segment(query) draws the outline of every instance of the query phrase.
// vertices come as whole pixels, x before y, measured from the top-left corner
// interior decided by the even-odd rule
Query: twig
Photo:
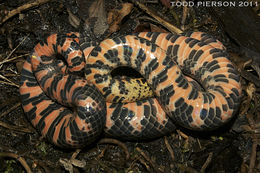
[[[2,21],[0,21],[0,25],[1,25],[5,22],[10,18],[16,15],[17,14],[18,14],[22,11],[29,9],[29,8],[37,6],[48,2],[49,1],[51,0],[36,0],[36,1],[26,4],[23,5],[19,7],[18,8],[11,11],[7,14],[8,15],[4,17]]]
[[[24,158],[14,153],[2,152],[0,153],[0,157],[10,157],[15,159],[19,161],[26,171],[28,173],[32,173],[31,169],[30,168]]]
[[[193,168],[187,166],[183,164],[178,164],[176,165],[180,168],[180,172],[184,172],[193,173],[198,173],[198,171]]]
[[[6,58],[2,61],[3,63],[0,63],[0,65],[4,63],[5,62],[4,61],[8,60],[10,56],[14,53],[21,44],[27,39],[28,35],[12,50]]]
[[[8,82],[4,82],[3,81],[1,83],[3,83],[3,84],[9,84],[9,85],[15,86],[19,88],[19,85],[16,84],[14,83],[5,77],[0,74],[0,78],[1,78],[7,81],[8,81]],[[9,82],[9,83],[8,83]]]
[[[186,135],[186,134],[179,130],[176,130],[178,134],[182,137],[187,140],[187,139],[190,137]]]
[[[199,139],[197,137],[198,146],[199,144],[200,149],[202,149],[202,147]]]
[[[140,164],[143,164],[146,168],[148,172],[153,172],[151,169],[151,168],[147,163],[145,160],[146,159],[144,159],[140,156],[139,155],[138,161],[142,163]]]
[[[250,161],[248,173],[254,173],[254,170],[256,158],[257,145],[258,145],[256,141],[254,141],[252,147],[250,159]]]
[[[16,109],[17,107],[21,105],[21,103],[19,102],[17,103],[9,109],[1,114],[0,117],[0,118],[8,114],[12,111]]]
[[[256,140],[257,138],[255,133],[253,133],[251,139],[252,137],[253,142],[252,147],[250,159],[249,170],[248,168],[248,173],[253,173],[254,171],[256,159],[257,147],[258,145]],[[246,116],[250,126],[253,131],[257,130],[256,129],[255,122],[253,118],[253,114],[252,113],[248,113]]]
[[[252,104],[250,104],[252,100],[254,95],[255,95],[256,88],[254,84],[250,82],[247,86],[246,91],[246,92],[248,96],[244,102],[243,100],[243,105],[245,105],[243,109],[241,111],[240,115],[242,115],[246,114],[246,111],[247,113],[251,105]]]
[[[166,147],[170,153],[171,159],[172,157],[172,161],[175,161],[174,151],[173,150],[169,143],[168,139],[166,138],[168,137],[164,137],[164,140]]]
[[[183,8],[183,13],[181,23],[181,29],[184,30],[185,30],[185,22],[187,18],[188,12],[188,8],[189,7],[185,6]],[[185,2],[185,0],[182,0],[182,2]]]
[[[8,59],[7,58],[4,60],[0,62],[0,66],[1,65],[5,63],[10,62],[17,59],[25,56],[29,56],[31,54],[27,53],[29,54],[26,54],[18,56]]]
[[[80,153],[81,149],[76,149],[76,151],[72,154],[71,159],[76,159],[77,155]]]
[[[4,84],[14,86],[18,88],[20,87],[16,84],[3,81],[0,81],[1,84]]]
[[[145,11],[148,14],[160,22],[160,24],[167,28],[170,32],[176,33],[179,34],[183,32],[183,31],[173,25],[169,22],[157,15],[155,11],[153,11],[147,7],[143,4],[137,1],[133,0],[131,1],[135,4],[139,6],[138,7]]]
[[[33,131],[27,128],[16,126],[5,123],[1,121],[0,122],[0,126],[4,127],[5,128],[17,131],[25,133],[33,133]]]
[[[207,159],[200,170],[201,173],[204,173],[206,169],[210,163],[212,159],[213,153],[214,152],[210,152]]]
[[[161,172],[158,168],[157,164],[156,166],[155,164],[142,150],[138,147],[136,147],[136,150],[143,156],[146,161],[148,161],[156,173],[157,172]]]
[[[115,139],[108,138],[104,138],[100,140],[99,143],[99,144],[110,143],[115,144],[122,148],[124,151],[126,155],[126,159],[127,161],[130,157],[129,151],[128,150],[125,144]]]

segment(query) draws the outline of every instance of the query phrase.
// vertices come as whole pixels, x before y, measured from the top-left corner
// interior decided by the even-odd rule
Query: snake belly
[[[59,146],[64,147],[81,147],[90,143],[96,140],[103,130],[107,133],[113,136],[129,139],[143,139],[159,137],[174,130],[175,126],[168,118],[166,111],[172,119],[178,121],[178,117],[173,117],[174,112],[169,109],[165,103],[169,103],[171,96],[176,96],[176,92],[172,90],[172,85],[166,87],[162,85],[159,95],[157,90],[155,90],[158,99],[150,98],[143,100],[130,103],[110,103],[105,101],[102,95],[95,85],[88,81],[76,76],[67,74],[67,72],[81,71],[85,65],[83,59],[94,47],[89,47],[81,52],[78,39],[80,34],[76,33],[64,35],[55,34],[50,36],[44,42],[37,44],[32,55],[25,63],[21,75],[21,84],[20,91],[23,107],[28,118],[40,133],[50,141]],[[202,106],[197,103],[196,116],[192,115],[193,111],[193,105],[189,102],[181,106],[181,110],[192,114],[185,117],[183,115],[179,123],[184,125],[184,127],[211,129],[218,127],[228,120],[234,113],[238,106],[240,90],[240,86],[237,75],[232,65],[229,61],[223,65],[228,68],[229,74],[225,76],[233,88],[229,90],[224,87],[226,94],[222,91],[220,92],[221,98],[213,99],[212,93],[206,94],[201,94],[208,96],[210,104],[207,108],[212,108],[205,113],[205,102]],[[158,86],[164,81],[165,75],[174,66],[171,58],[166,58],[165,52],[149,41],[133,36],[125,36],[127,37],[115,38],[114,45],[122,45],[117,41],[126,38],[134,38],[134,42],[127,42],[123,44],[134,51],[142,52],[141,60],[137,60],[138,56],[128,52],[127,56],[136,61],[137,65],[129,64],[124,64],[124,55],[119,55],[117,60],[121,63],[112,66],[108,71],[121,65],[127,65],[134,68],[143,74],[146,79],[150,77],[141,70],[142,65],[151,68],[149,71],[155,71],[154,76],[160,76]],[[101,80],[107,79],[104,74],[104,70],[111,61],[105,57],[92,56],[101,49],[111,53],[110,48],[104,48],[98,45],[91,54],[91,56],[85,57],[87,61],[95,59],[92,64],[86,65],[87,73],[91,70],[101,70],[101,73],[92,72],[98,75],[102,74],[102,77],[95,78],[95,82]],[[166,62],[166,71],[162,72],[157,71],[158,66],[154,68],[149,67],[155,62],[153,57],[160,62]],[[59,61],[55,61],[52,56],[57,53],[63,54],[68,64],[68,69],[64,64]],[[192,88],[193,93],[193,98],[200,93],[191,83],[187,88]],[[224,100],[228,98],[223,107],[215,107],[219,100]],[[222,117],[219,113],[219,108],[226,114]],[[156,85],[150,80],[148,80],[153,89]],[[183,123],[183,118],[188,118],[188,123]],[[147,54],[152,55],[153,58],[147,58]],[[197,116],[201,118],[200,122],[196,120]],[[215,79],[222,79],[221,75]],[[177,79],[175,75],[176,80],[180,80],[180,75]],[[112,51],[119,48],[114,47]],[[102,68],[99,62],[103,63]],[[182,75],[180,71],[177,73]],[[210,123],[206,122],[210,119]],[[153,39],[152,42],[158,39]],[[197,115],[202,112],[202,115]]]

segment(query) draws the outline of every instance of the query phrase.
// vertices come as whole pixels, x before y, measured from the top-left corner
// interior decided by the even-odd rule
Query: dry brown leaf
[[[165,33],[168,32],[168,31],[156,25],[152,24],[150,24],[151,32],[161,32]]]
[[[87,20],[86,19],[86,24],[90,26],[93,25],[94,25],[93,32],[94,30],[94,34],[98,36],[104,34],[104,33],[108,28],[108,27],[105,9],[104,8],[104,0],[97,0],[99,1],[94,1],[91,5],[88,12],[89,16]]]
[[[80,24],[80,19],[75,15],[71,12],[69,8],[67,8],[67,11],[69,15],[68,20],[69,18],[69,22],[73,27],[78,28]]]
[[[246,91],[248,95],[250,98],[251,99],[252,99],[254,94],[256,90],[256,88],[254,84],[253,83],[249,83],[247,89],[246,87]]]
[[[142,23],[138,24],[134,31],[134,33],[141,32],[164,32],[164,33],[168,32],[168,31],[156,25],[149,23],[143,23],[141,24]]]
[[[134,31],[133,32],[133,33],[144,32],[150,32],[151,31],[150,24],[148,23],[139,23],[136,27]]]
[[[133,4],[129,3],[123,3],[120,9],[112,9],[108,14],[107,21],[109,25],[109,29],[110,33],[111,33],[115,32],[119,30],[119,25],[124,17],[130,13],[133,7]]]

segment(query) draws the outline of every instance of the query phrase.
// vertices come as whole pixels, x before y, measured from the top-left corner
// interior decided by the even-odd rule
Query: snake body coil
[[[231,118],[238,108],[241,90],[238,73],[228,58],[221,43],[200,33],[189,33],[189,37],[178,35],[159,33],[143,33],[104,40],[98,46],[92,47],[79,41],[80,35],[76,33],[70,33],[66,35],[53,34],[46,41],[35,46],[32,56],[25,63],[21,75],[21,83],[20,92],[24,111],[31,122],[44,136],[57,145],[64,147],[80,147],[94,141],[104,131],[112,136],[130,139],[143,139],[159,137],[174,130],[174,123],[178,123],[187,128],[194,129],[214,129],[220,126]],[[132,81],[111,78],[111,71],[120,66],[127,66],[135,69],[145,78],[155,94],[156,98],[148,98],[129,103],[109,103],[108,101],[116,102],[125,96],[114,96],[112,85],[119,86],[119,93],[128,93],[124,86]],[[199,89],[185,76],[183,72],[195,77],[203,86],[204,90]],[[59,60],[52,57],[56,52],[63,55],[68,65],[68,68]],[[77,76],[69,73],[82,71],[84,68],[86,79]]]

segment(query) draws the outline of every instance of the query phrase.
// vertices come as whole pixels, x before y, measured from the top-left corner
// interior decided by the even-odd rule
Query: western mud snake
[[[224,47],[220,42],[201,32],[187,33],[183,35],[164,33],[152,33],[148,32],[129,35],[104,40],[98,45],[87,41],[80,33],[53,34],[43,41],[36,45],[32,54],[25,62],[21,73],[20,92],[23,108],[26,115],[36,129],[51,142],[62,147],[81,147],[91,143],[97,139],[102,132],[124,139],[143,139],[160,137],[175,130],[175,122],[186,128],[198,130],[211,130],[219,127],[229,120],[236,112],[239,105],[241,92],[240,79],[237,71],[228,58]],[[146,79],[112,78],[111,71],[119,66],[127,66],[133,68]],[[60,53],[65,59],[65,63],[60,59],[53,56]],[[84,71],[85,78],[74,74]],[[195,79],[193,79],[183,74],[187,74]],[[156,97],[150,97],[151,93]],[[198,86],[197,81],[202,86]],[[134,95],[130,94],[136,91]]]

